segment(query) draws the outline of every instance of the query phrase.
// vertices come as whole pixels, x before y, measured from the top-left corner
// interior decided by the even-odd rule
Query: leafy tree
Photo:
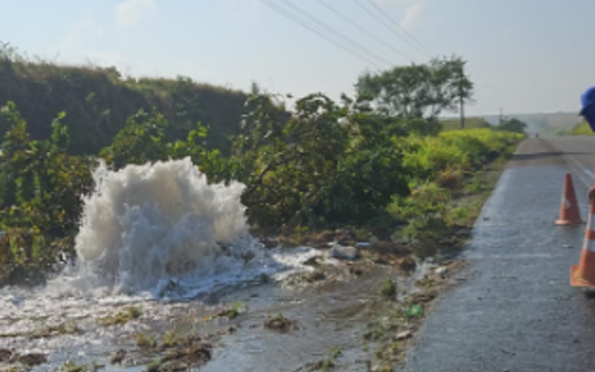
[[[236,141],[238,151],[236,161],[244,165],[241,180],[249,185],[243,200],[247,206],[251,221],[263,226],[275,227],[335,223],[362,223],[371,219],[389,203],[392,195],[396,193],[407,194],[407,187],[401,165],[401,150],[391,139],[395,136],[403,136],[407,134],[406,122],[377,114],[350,110],[352,102],[345,98],[343,106],[338,105],[322,94],[313,94],[302,98],[296,102],[295,110],[285,122],[284,110],[272,100],[271,95],[257,95],[251,97],[252,110],[246,114],[245,126],[252,129]]]
[[[291,170],[296,173],[297,189],[299,193],[298,201],[299,206],[292,218],[291,223],[296,221],[310,223],[314,222],[314,215],[325,214],[328,210],[330,187],[336,174],[337,167],[341,160],[346,149],[348,137],[347,127],[340,124],[340,119],[344,116],[344,112],[332,101],[327,97],[321,94],[311,94],[297,101],[295,114],[289,121],[285,129],[285,134],[289,141],[294,160]]]
[[[0,282],[4,275],[12,276],[17,274],[28,277],[33,273],[38,274],[56,261],[58,251],[72,251],[72,243],[82,210],[81,196],[89,192],[93,183],[90,170],[90,162],[84,158],[70,156],[65,153],[69,143],[68,129],[60,122],[66,115],[61,112],[53,122],[51,140],[30,140],[25,123],[13,102],[9,102],[2,110],[5,119],[13,124],[12,129],[6,133],[1,147],[0,178],[1,182],[0,229],[6,233],[0,240],[0,265],[3,269]],[[71,243],[61,244],[67,241]]]
[[[164,140],[165,131],[169,125],[163,115],[154,109],[150,114],[141,109],[136,114],[127,119],[126,124],[122,130],[117,134],[110,146],[102,150],[100,154],[108,164],[112,164],[117,169],[122,168],[128,164],[142,164],[159,160],[166,160],[168,156],[168,149]]]
[[[193,163],[199,167],[201,171],[207,175],[209,182],[219,182],[231,179],[229,163],[226,159],[222,158],[218,149],[210,150],[206,148],[206,139],[208,135],[208,128],[198,121],[195,128],[189,132],[185,141],[179,140],[174,143],[169,149],[168,155],[174,159],[178,159],[190,157]]]
[[[507,131],[521,133],[526,133],[526,129],[528,128],[528,125],[524,122],[516,118],[511,118],[513,119],[507,119],[503,121],[497,127],[497,129],[503,131]]]
[[[295,112],[292,116],[286,119],[288,113],[270,95],[256,93],[248,99],[249,112],[245,115],[242,124],[244,132],[236,140],[236,155],[234,159],[238,168],[237,172],[238,178],[249,185],[244,195],[244,202],[251,210],[250,214],[253,220],[259,220],[263,225],[278,226],[301,223],[314,219],[315,210],[327,197],[329,180],[333,177],[337,162],[346,145],[347,129],[338,123],[342,115],[342,109],[324,95],[312,94],[297,101]]]
[[[489,123],[486,119],[482,118],[478,118],[476,123],[475,126],[475,127],[480,128],[493,128],[492,124]]]
[[[170,120],[172,125],[167,130],[172,133],[168,138],[175,138],[184,133],[188,133],[192,129],[197,118],[204,117],[205,115],[201,98],[195,91],[195,84],[190,78],[180,76],[172,83],[171,98],[173,109],[173,118]]]
[[[379,112],[387,116],[407,118],[434,118],[444,111],[456,111],[458,105],[462,101],[467,102],[471,100],[473,93],[473,84],[465,73],[464,68],[466,62],[458,57],[433,59],[427,64],[421,65],[401,66],[376,74],[367,73],[361,76],[356,85],[359,102],[367,102]]]

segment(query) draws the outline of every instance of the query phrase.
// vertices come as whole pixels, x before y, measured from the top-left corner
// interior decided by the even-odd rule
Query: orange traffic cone
[[[580,213],[571,175],[568,172],[565,177],[565,181],[563,189],[562,201],[560,211],[560,218],[556,222],[557,225],[568,225],[581,224],[585,221],[581,218]]]
[[[579,265],[571,267],[570,278],[570,284],[574,287],[595,287],[595,204],[595,186],[589,193],[589,197],[590,209],[588,219],[588,224],[586,230],[582,253]]]

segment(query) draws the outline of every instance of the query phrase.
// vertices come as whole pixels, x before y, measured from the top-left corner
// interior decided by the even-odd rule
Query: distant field
[[[506,115],[510,117],[515,117],[527,123],[532,130],[544,135],[551,135],[558,134],[565,131],[569,131],[582,122],[582,118],[576,113],[564,113],[560,112],[558,113],[546,113],[528,114]],[[489,116],[485,119],[493,123],[498,123],[498,116]]]
[[[582,118],[573,112],[561,112],[557,113],[543,113],[521,114],[513,114],[505,115],[506,118],[516,118],[528,124],[530,132],[536,132],[543,135],[553,135],[560,134],[571,131],[573,128],[582,122]],[[495,126],[499,121],[499,116],[495,115],[484,116],[469,118],[465,119],[468,123],[467,127],[473,127],[481,124],[482,119]],[[445,130],[460,129],[460,122],[458,118],[443,118],[442,121]]]
[[[483,128],[491,126],[485,119],[477,117],[469,117],[465,119],[465,129],[476,128]],[[445,131],[461,129],[460,119],[448,119],[441,121],[442,126]]]

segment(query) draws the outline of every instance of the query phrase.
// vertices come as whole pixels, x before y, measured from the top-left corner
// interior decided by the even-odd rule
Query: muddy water
[[[354,275],[353,265],[328,258],[328,252],[302,248],[291,251],[291,256],[299,263],[314,255],[323,255],[325,279],[314,283],[306,282],[303,277],[314,270],[310,267],[297,264],[290,270],[273,275],[266,281],[261,277],[227,286],[216,291],[201,294],[192,299],[167,300],[138,295],[112,295],[88,297],[54,294],[45,287],[30,291],[7,289],[1,291],[0,330],[0,349],[16,350],[19,354],[42,353],[48,356],[48,362],[32,369],[39,372],[58,367],[69,361],[79,364],[98,365],[104,371],[127,370],[132,371],[143,370],[158,357],[159,352],[152,350],[145,352],[137,347],[133,335],[138,332],[153,336],[159,344],[167,330],[181,334],[197,334],[213,345],[212,359],[199,369],[203,371],[289,371],[308,370],[307,365],[327,358],[332,349],[340,349],[342,354],[334,362],[343,371],[367,371],[366,361],[372,359],[373,345],[366,346],[363,336],[367,324],[378,317],[378,289],[387,277],[397,278],[398,274],[388,267],[369,264],[356,264],[362,275]],[[132,305],[141,309],[142,316],[123,325],[103,326],[99,319],[127,309]],[[267,317],[278,313],[296,322],[294,327],[288,334],[278,334],[262,327]],[[75,334],[40,337],[41,332],[49,326],[66,324],[77,325]],[[235,303],[242,303],[239,316],[234,319],[215,316],[220,312],[231,307]],[[120,348],[128,351],[122,365],[110,363],[111,356]],[[416,275],[408,279],[409,284],[420,277]]]

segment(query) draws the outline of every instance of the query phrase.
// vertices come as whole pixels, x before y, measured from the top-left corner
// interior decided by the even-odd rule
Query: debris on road
[[[287,333],[291,331],[291,329],[296,328],[296,321],[288,319],[281,314],[278,314],[267,318],[264,324],[264,328],[282,334]]]
[[[355,260],[360,257],[360,253],[358,249],[352,246],[344,246],[334,243],[331,249],[331,254],[333,258],[345,260]]]
[[[408,331],[405,331],[401,332],[396,335],[396,339],[397,341],[401,341],[413,337],[413,336],[412,332]]]

